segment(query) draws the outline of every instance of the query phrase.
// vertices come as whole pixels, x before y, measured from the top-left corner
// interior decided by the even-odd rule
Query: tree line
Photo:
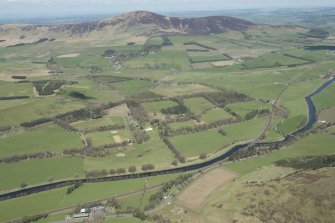
[[[10,164],[8,163],[13,163],[25,160],[36,159],[43,159],[50,158],[56,155],[57,154],[52,153],[48,151],[44,152],[40,152],[27,154],[15,155],[7,157],[0,158],[0,163],[5,163]]]
[[[104,177],[110,175],[119,175],[124,174],[128,171],[130,173],[135,173],[137,170],[136,166],[132,165],[133,166],[129,166],[126,170],[126,168],[119,167],[121,168],[114,168],[109,170],[109,171],[105,169],[99,170],[86,171],[85,173],[85,177],[88,178],[95,178]],[[148,171],[156,169],[154,164],[143,164],[141,168],[142,171]]]
[[[186,161],[186,159],[179,151],[170,141],[167,137],[163,136],[161,138],[162,140],[167,146],[174,154],[177,159],[178,159],[180,163],[185,163]]]
[[[280,160],[275,162],[275,165],[285,167],[290,167],[296,169],[302,170],[306,170],[313,169],[313,170],[327,167],[335,167],[335,156],[333,153],[332,155],[318,156],[308,156],[295,158],[291,158]]]
[[[149,210],[154,208],[162,201],[164,197],[168,192],[171,188],[176,187],[183,184],[189,180],[192,176],[192,174],[188,173],[189,174],[184,174],[177,177],[176,179],[166,182],[160,190],[154,194],[150,196],[149,200],[149,204],[145,206],[144,210]]]

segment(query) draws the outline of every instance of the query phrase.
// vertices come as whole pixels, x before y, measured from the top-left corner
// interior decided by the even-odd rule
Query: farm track
[[[89,179],[65,180],[61,181],[37,186],[33,187],[10,192],[6,193],[0,195],[0,200],[12,199],[17,197],[24,196],[49,190],[75,184],[77,182],[87,183],[91,183],[111,181],[116,181],[148,177],[167,174],[180,173],[197,170],[201,171],[200,170],[204,168],[215,164],[224,160],[229,157],[233,154],[241,149],[245,148],[250,145],[262,146],[266,145],[270,145],[280,143],[287,141],[296,135],[297,135],[310,129],[316,121],[316,110],[313,102],[311,97],[319,93],[326,88],[335,81],[335,76],[334,76],[313,92],[307,96],[305,98],[307,104],[309,109],[309,120],[307,124],[303,127],[299,129],[287,136],[283,140],[279,141],[262,143],[263,142],[255,143],[250,143],[240,144],[235,146],[230,150],[225,153],[210,160],[208,160],[202,163],[194,164],[187,166],[179,167],[171,169],[160,170],[148,172],[116,176],[110,176],[106,177]]]

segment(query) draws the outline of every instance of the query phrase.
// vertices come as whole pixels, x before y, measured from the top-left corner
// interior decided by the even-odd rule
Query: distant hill
[[[205,35],[221,33],[227,31],[232,30],[243,31],[255,25],[250,22],[243,20],[230,17],[222,16],[217,16],[194,18],[172,17],[159,15],[151,12],[141,11],[136,11],[117,16],[107,20],[102,21],[96,24],[100,28],[111,25],[116,26],[122,27],[128,29],[133,27],[137,27],[143,25],[151,25],[152,29],[147,31],[156,32],[174,32],[192,35]]]
[[[91,36],[95,34],[104,35],[116,35],[124,33],[131,33],[139,35],[151,35],[168,33],[169,34],[205,35],[215,34],[233,30],[242,31],[255,26],[252,22],[225,16],[216,16],[195,18],[173,17],[159,15],[151,12],[141,11],[136,11],[117,16],[104,20],[96,22],[89,22],[68,24],[56,25],[25,25],[23,24],[7,25],[0,26],[0,32],[1,36],[22,35],[38,37],[45,37],[46,33],[50,37],[68,36],[75,37],[84,37]]]

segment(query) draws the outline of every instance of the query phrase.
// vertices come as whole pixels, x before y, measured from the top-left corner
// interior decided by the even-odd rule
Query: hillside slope
[[[194,18],[172,17],[159,15],[151,12],[141,11],[135,11],[110,18],[102,21],[94,22],[54,25],[38,25],[10,24],[0,26],[0,35],[3,40],[21,39],[21,42],[27,42],[32,41],[32,36],[35,42],[39,38],[62,38],[69,37],[73,38],[94,37],[107,38],[129,34],[141,36],[168,34],[207,35],[220,33],[232,30],[239,31],[243,31],[256,25],[252,23],[244,20],[229,17],[221,16]],[[26,37],[23,40],[22,36]]]

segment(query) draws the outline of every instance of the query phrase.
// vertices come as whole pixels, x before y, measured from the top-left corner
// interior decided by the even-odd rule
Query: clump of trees
[[[296,169],[303,170],[314,169],[318,169],[326,167],[334,167],[335,165],[335,155],[327,155],[323,156],[309,156],[294,158],[285,159],[277,161],[274,163],[278,166],[295,168]]]
[[[145,110],[142,106],[141,104],[134,100],[130,100],[126,102],[126,103],[130,111],[130,115],[140,123],[144,123],[150,120]]]
[[[157,192],[149,197],[149,204],[143,209],[148,210],[152,209],[158,205],[170,189],[173,187],[179,186],[183,184],[192,177],[192,174],[186,174],[178,176],[176,179],[172,180],[171,180],[164,184],[162,188]]]
[[[46,213],[40,213],[42,214],[38,214],[30,216],[25,216],[19,220],[15,221],[18,223],[26,223],[35,222],[41,219],[49,217],[48,216],[48,214]]]
[[[148,171],[156,169],[154,168],[156,167],[152,164],[146,164],[141,166],[143,167],[141,169],[144,171]]]
[[[12,100],[23,99],[27,99],[31,97],[29,96],[10,96],[6,97],[0,97],[0,100]]]
[[[39,119],[33,120],[28,122],[24,122],[20,124],[21,127],[28,128],[43,124],[53,121],[53,119],[51,118],[41,118]]]
[[[253,110],[247,113],[244,117],[245,120],[250,120],[254,118],[258,115],[258,116],[262,116],[270,113],[270,111],[267,107],[267,109],[259,109],[261,110],[257,109]]]
[[[163,40],[162,46],[169,46],[173,45],[173,44],[170,39],[166,36],[161,36],[161,37]]]
[[[59,89],[62,85],[66,84],[66,81],[60,80],[42,80],[38,81],[33,81],[32,83],[39,95],[43,95],[44,96],[49,95],[53,95],[55,90]]]
[[[171,223],[171,220],[169,219],[167,219],[161,216],[162,215],[154,214],[153,216],[149,216],[148,219],[154,222],[161,223]]]
[[[116,170],[117,174],[120,174],[118,175],[126,173],[126,169],[124,168],[117,168]]]
[[[23,182],[20,184],[20,188],[23,189],[27,187],[29,185],[25,182]]]
[[[126,169],[124,168],[118,168],[116,169],[111,169],[109,170],[109,174],[111,175],[120,174],[118,175],[126,173]],[[133,170],[132,171],[134,170],[133,167],[129,167],[129,169]],[[134,172],[136,171],[136,167],[135,166],[135,170]]]
[[[207,154],[205,153],[203,153],[199,155],[199,159],[206,159],[207,158]]]
[[[90,171],[86,171],[85,176],[87,178],[93,178],[104,177],[108,175],[108,171],[105,169],[101,170],[96,170]]]
[[[150,136],[145,132],[143,128],[130,124],[129,126],[129,130],[130,130],[133,136],[136,143],[141,144],[149,140],[150,138]]]
[[[77,181],[75,184],[69,187],[68,188],[66,192],[66,194],[70,194],[71,193],[75,190],[79,188],[79,187],[83,185],[82,181]]]
[[[15,155],[7,157],[0,158],[0,163],[13,163],[18,162],[23,160],[34,159],[41,159],[50,158],[56,155],[48,151],[45,152],[40,152],[28,154]]]
[[[10,126],[1,126],[0,129],[0,133],[4,133],[8,132],[13,128]]]
[[[170,107],[161,109],[161,113],[166,114],[174,114],[178,115],[179,114],[183,114],[187,112],[188,111],[187,107],[181,104],[177,105],[173,107]]]
[[[271,153],[272,150],[276,150],[279,149],[279,144],[274,144],[270,146],[262,146],[262,147],[254,145],[253,146],[249,146],[245,148],[239,150],[232,154],[229,158],[229,160],[237,160],[252,156],[257,155],[261,155]]]
[[[221,129],[218,130],[218,132],[224,136],[228,135],[227,134],[225,130],[221,128]]]
[[[214,104],[220,107],[223,107],[231,103],[244,102],[253,100],[252,98],[245,94],[232,91],[225,90],[220,92],[214,93],[204,93],[203,96],[208,100]]]
[[[128,172],[132,173],[136,172],[137,168],[136,170],[136,166],[131,166],[128,168]]]
[[[140,219],[142,221],[144,221],[146,219],[146,215],[145,215],[144,211],[141,210],[137,208],[138,209],[134,209],[132,212],[133,217]]]

